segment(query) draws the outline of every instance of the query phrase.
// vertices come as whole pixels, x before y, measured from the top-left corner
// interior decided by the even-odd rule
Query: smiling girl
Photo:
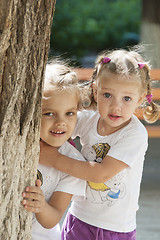
[[[83,111],[78,114],[78,121],[74,132],[73,137],[79,136],[82,146],[82,154],[88,160],[85,162],[80,162],[62,155],[53,149],[43,146],[40,157],[40,162],[55,167],[60,170],[69,174],[88,181],[87,186],[87,196],[85,200],[77,201],[73,202],[68,213],[63,226],[62,239],[69,240],[75,239],[78,240],[114,240],[136,240],[136,213],[138,209],[138,201],[143,168],[144,159],[148,144],[148,135],[144,126],[134,114],[135,110],[140,106],[142,102],[146,99],[147,103],[144,109],[144,118],[151,123],[156,121],[159,115],[158,108],[152,100],[149,70],[149,65],[143,59],[140,54],[135,51],[116,50],[109,52],[105,52],[98,56],[93,76],[91,85],[93,96],[90,98],[95,101],[97,105],[97,111]],[[47,161],[43,160],[47,153]]]
[[[46,69],[44,86],[42,98],[42,114],[40,134],[41,142],[45,142],[45,144],[51,147],[55,147],[60,153],[79,160],[84,161],[82,156],[77,149],[72,146],[68,141],[72,134],[77,121],[77,112],[81,104],[81,99],[80,88],[78,83],[78,79],[74,71],[64,63],[55,61],[47,65]],[[85,196],[85,190],[86,182],[77,178],[70,176],[55,169],[39,164],[38,167],[38,179],[36,182],[36,186],[27,186],[22,195],[24,199],[22,203],[26,210],[34,213],[32,228],[32,240],[60,240],[60,230],[58,222],[59,222],[71,200],[72,196]]]

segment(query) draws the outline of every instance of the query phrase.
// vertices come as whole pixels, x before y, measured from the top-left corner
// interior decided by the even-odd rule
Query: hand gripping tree
[[[51,27],[55,4],[55,0],[1,0],[0,3],[0,90],[0,240],[26,240],[30,239],[31,227],[31,220],[32,214],[28,214],[21,206],[21,197],[24,187],[34,183],[36,175],[36,169],[38,161],[39,149],[39,130],[41,111],[41,91],[45,67],[48,55]]]

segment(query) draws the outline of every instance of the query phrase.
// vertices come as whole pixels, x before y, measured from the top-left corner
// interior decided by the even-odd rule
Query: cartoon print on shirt
[[[43,178],[42,174],[38,168],[37,171],[37,181],[38,179],[41,180],[41,187],[43,184]]]
[[[87,193],[87,198],[89,198],[92,203],[100,203],[107,202],[108,206],[111,206],[116,203],[116,201],[124,196],[126,192],[126,189],[124,183],[120,181],[123,177],[123,170],[122,172],[118,174],[108,181],[104,183],[96,183],[89,181],[88,180]],[[85,145],[82,151],[83,156],[89,161],[95,161],[100,163],[109,151],[110,147],[107,143],[99,143],[92,146],[92,147],[89,145]]]

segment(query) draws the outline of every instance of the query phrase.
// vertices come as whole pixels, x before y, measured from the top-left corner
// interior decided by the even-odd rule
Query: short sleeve
[[[87,133],[85,132],[88,132],[92,126],[96,124],[96,120],[94,116],[97,116],[98,119],[98,117],[96,112],[91,110],[82,110],[84,111],[79,111],[77,114],[77,123],[74,131],[72,135],[72,138],[74,138],[78,136],[81,137]]]
[[[143,160],[148,146],[148,136],[146,132],[147,131],[139,131],[134,129],[134,130],[129,131],[117,140],[117,141],[110,149],[108,153],[108,155],[112,157],[125,163],[131,167],[133,166],[136,160],[137,159],[142,158]]]
[[[85,196],[85,191],[86,183],[85,181],[74,177],[66,174],[63,174],[55,190],[53,191],[59,191],[66,192],[73,195],[78,196]]]
[[[55,189],[55,191],[59,191],[66,192],[73,195],[80,196],[85,196],[86,181],[83,180],[69,175],[64,173],[61,173],[61,177],[59,182]],[[85,160],[80,152],[72,145],[68,142],[66,142],[60,147],[59,151],[60,153],[72,158],[82,161],[86,161]]]
[[[81,136],[81,132],[83,131],[83,127],[86,120],[85,121],[86,117],[86,113],[85,115],[86,111],[79,111],[77,114],[77,123],[73,133],[72,136],[73,139],[77,137],[77,136]]]

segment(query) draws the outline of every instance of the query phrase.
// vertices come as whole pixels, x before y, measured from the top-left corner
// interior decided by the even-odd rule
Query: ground
[[[160,238],[160,223],[159,225],[160,219],[160,173],[160,139],[158,138],[156,139],[149,139],[149,147],[146,156],[146,158],[144,166],[143,177],[142,181],[140,199],[139,203],[140,207],[139,210],[137,214],[137,240],[159,240]]]

